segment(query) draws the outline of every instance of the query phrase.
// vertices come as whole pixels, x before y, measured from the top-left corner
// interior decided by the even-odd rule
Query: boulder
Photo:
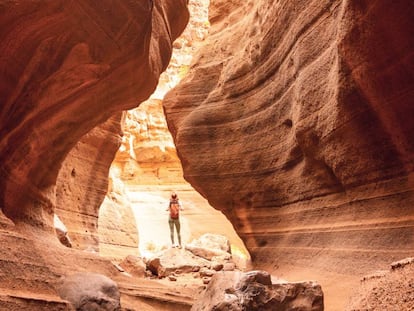
[[[195,271],[199,271],[201,267],[210,267],[210,262],[202,258],[196,256],[190,252],[174,248],[166,250],[162,251],[156,254],[151,258],[147,260],[146,264],[148,270],[159,277],[165,277],[170,275],[174,273],[179,270],[181,274],[182,273],[190,273]]]
[[[198,239],[193,240],[191,243],[186,245],[185,248],[197,256],[210,260],[222,261],[227,260],[231,258],[231,251],[230,244],[228,240],[225,236],[214,234],[207,233],[203,235]]]
[[[234,263],[230,262],[226,263],[223,266],[223,270],[226,271],[234,271],[236,267]]]
[[[222,263],[216,262],[212,262],[211,265],[211,269],[217,271],[219,271],[223,270],[224,266],[224,264]]]
[[[112,280],[104,275],[92,273],[77,273],[70,276],[65,277],[58,288],[58,292],[61,298],[70,302],[77,311],[116,311],[121,310],[120,299],[120,295],[117,284]]]
[[[208,311],[212,310],[216,311],[227,310],[235,311],[250,310],[274,311],[281,310],[288,310],[315,311],[324,309],[323,300],[323,293],[320,285],[314,282],[280,283],[276,284],[272,284],[270,274],[264,271],[251,271],[246,273],[238,272],[220,272],[215,274],[210,281],[203,296],[192,307],[191,311]]]
[[[142,259],[142,258],[136,256],[130,255],[128,255],[120,264],[121,267],[127,272],[133,276],[138,277],[145,277],[146,266]]]

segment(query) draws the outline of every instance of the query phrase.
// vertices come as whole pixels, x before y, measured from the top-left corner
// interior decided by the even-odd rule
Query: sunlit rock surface
[[[390,5],[383,1],[248,1],[242,2],[216,0],[210,4],[210,34],[182,82],[166,96],[163,104],[184,170],[185,178],[216,207],[227,215],[247,245],[256,266],[291,280],[316,279],[322,284],[328,310],[342,310],[350,288],[358,281],[360,275],[398,259],[410,256],[414,250],[414,208],[413,141],[414,39],[412,35],[414,6],[404,1],[397,1]]]
[[[189,185],[183,178],[183,171],[171,135],[168,130],[162,106],[162,99],[165,93],[177,84],[186,75],[194,53],[198,46],[202,45],[209,29],[208,14],[209,1],[203,0],[189,0],[190,21],[182,34],[174,43],[170,64],[161,76],[156,90],[150,99],[141,104],[138,108],[128,111],[125,115],[122,128],[124,133],[121,146],[115,157],[111,167],[111,175],[115,180],[124,184],[125,192],[131,203],[139,231],[141,255],[148,256],[155,252],[171,245],[168,223],[168,214],[166,210],[171,192],[176,190],[184,207],[184,211],[181,215],[181,232],[183,243],[186,244],[206,233],[216,233],[225,235],[231,242],[234,253],[240,260],[239,264],[245,267],[249,260],[249,256],[242,242],[235,232],[231,224],[221,213],[211,207],[206,200]]]

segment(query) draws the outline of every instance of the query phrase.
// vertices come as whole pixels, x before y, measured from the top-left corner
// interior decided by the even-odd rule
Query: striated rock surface
[[[173,41],[183,30],[188,20],[187,4],[185,0],[143,1],[139,0],[99,1],[34,0],[30,1],[1,1],[0,6],[0,227],[0,239],[3,251],[0,255],[0,310],[70,310],[69,304],[56,295],[57,282],[61,276],[90,271],[108,276],[119,284],[122,304],[127,308],[142,304],[156,311],[171,289],[160,285],[153,291],[145,292],[143,299],[131,284],[131,278],[120,273],[111,262],[91,252],[84,252],[79,249],[97,250],[98,208],[108,188],[107,170],[111,160],[110,152],[119,144],[119,125],[114,120],[106,121],[123,110],[135,107],[154,91],[160,75],[169,62]],[[69,237],[73,236],[73,248],[67,248],[58,242],[53,232],[53,220],[56,205],[57,214],[67,229]],[[182,299],[176,294],[166,308],[172,310]],[[191,290],[184,300],[186,306],[192,302],[193,296]]]
[[[139,251],[138,247],[139,243],[139,237],[137,225],[133,211],[129,202],[124,200],[121,196],[112,194],[112,196],[107,196],[104,201],[99,210],[98,230],[99,242],[99,254],[118,262],[122,260],[129,255],[139,255]]]
[[[13,219],[51,227],[55,202],[54,188],[59,169],[65,157],[82,136],[120,110],[135,107],[154,91],[160,74],[167,66],[172,51],[172,42],[182,31],[189,18],[185,0],[141,1],[106,1],[94,2],[55,0],[25,2],[7,1],[1,5],[0,26],[0,69],[1,75],[0,100],[2,104],[0,112],[0,194],[0,205],[6,215]]]
[[[171,185],[169,186],[184,184],[185,182],[182,176],[182,169],[170,134],[167,127],[160,100],[150,99],[143,103],[137,108],[127,112],[123,121],[123,128],[124,134],[121,147],[117,153],[111,167],[111,172],[127,186],[139,185],[153,187],[161,185]]]
[[[329,310],[343,310],[346,296],[361,274],[400,258],[411,256],[414,250],[414,173],[413,107],[414,73],[414,39],[412,35],[414,5],[403,1],[393,2],[392,6],[383,1],[243,1],[211,1],[210,13],[211,31],[181,84],[166,95],[163,104],[184,170],[184,176],[215,207],[220,209],[231,221],[251,252],[255,265],[290,280],[317,279],[323,285]]]
[[[118,114],[99,126],[95,128],[85,135],[82,138],[69,153],[62,165],[57,178],[56,195],[56,205],[55,212],[66,226],[68,230],[68,235],[72,241],[73,247],[80,249],[85,249],[89,248],[99,252],[98,220],[99,210],[108,188],[108,174],[110,166],[116,152],[120,145],[121,137],[121,131],[120,126],[121,114]]]
[[[143,277],[147,274],[145,274],[146,270],[146,265],[143,260],[142,258],[136,256],[130,255],[128,255],[120,264],[119,266],[131,275],[139,277]]]

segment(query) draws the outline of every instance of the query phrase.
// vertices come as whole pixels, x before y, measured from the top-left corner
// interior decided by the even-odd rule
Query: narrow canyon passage
[[[176,154],[175,148],[164,117],[160,100],[150,99],[139,107],[127,113],[125,119],[123,127],[124,135],[122,144],[111,166],[110,173],[110,189],[107,197],[100,209],[99,226],[102,232],[109,225],[105,222],[114,215],[106,212],[114,203],[121,209],[130,209],[133,215],[138,233],[140,255],[147,257],[156,252],[171,247],[167,208],[171,193],[176,192],[184,209],[181,213],[180,220],[183,246],[207,233],[223,235],[229,239],[234,255],[244,261],[244,268],[249,263],[250,257],[243,243],[226,217],[208,204],[207,200],[198,193],[184,180],[181,164]],[[107,245],[104,237],[100,244],[100,253],[113,256],[113,249],[117,244]],[[125,231],[120,221],[120,231]],[[175,243],[178,241],[175,232]],[[120,253],[120,258],[126,254]],[[131,223],[125,226],[130,227]]]
[[[225,235],[229,240],[235,255],[245,262],[244,267],[249,263],[250,257],[243,243],[230,223],[221,212],[216,210],[208,204],[207,200],[197,193],[183,177],[183,169],[177,154],[173,140],[167,126],[162,106],[162,100],[167,92],[177,85],[186,74],[197,49],[203,42],[208,34],[209,27],[208,14],[209,1],[203,0],[189,2],[190,18],[189,23],[181,36],[175,40],[170,62],[165,72],[161,74],[157,88],[148,100],[144,102],[137,108],[125,112],[121,125],[123,133],[121,145],[114,159],[109,173],[110,181],[110,187],[107,198],[111,200],[111,195],[127,205],[129,205],[135,217],[139,240],[139,249],[142,256],[171,246],[170,236],[168,224],[168,214],[166,210],[171,192],[176,191],[184,208],[180,218],[183,243],[184,245],[206,233]],[[100,215],[100,227],[105,227],[106,216],[105,211],[111,204],[106,200],[101,208]],[[101,241],[100,252],[104,254],[116,245],[108,245],[108,250],[105,250],[105,241]],[[109,218],[114,214],[108,214]]]
[[[414,2],[375,0],[243,0],[111,0],[89,1],[46,0],[14,1],[0,1],[0,310],[90,310],[96,307],[113,310],[270,310],[333,311],[386,310],[411,311],[414,304],[414,46]],[[171,191],[176,191],[183,203],[182,230],[184,248],[170,247],[167,205]],[[240,272],[243,263],[257,271]]]

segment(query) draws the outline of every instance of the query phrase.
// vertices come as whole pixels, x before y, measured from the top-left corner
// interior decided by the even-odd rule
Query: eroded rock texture
[[[105,197],[108,187],[108,174],[110,165],[118,148],[119,148],[121,139],[121,131],[120,124],[121,114],[118,114],[99,126],[95,128],[85,135],[81,139],[70,152],[63,163],[58,175],[56,191],[56,205],[55,212],[66,226],[70,237],[73,243],[73,247],[81,249],[85,249],[89,247],[98,251],[99,239],[97,232],[98,226],[98,217],[99,209]]]
[[[247,245],[257,266],[291,279],[315,278],[322,282],[328,306],[334,302],[342,309],[346,285],[353,277],[384,265],[393,260],[410,256],[414,250],[414,219],[413,138],[414,46],[413,27],[414,5],[405,1],[347,1],[248,1],[244,2],[212,0],[210,11],[211,30],[206,45],[200,51],[187,76],[178,87],[169,93],[164,101],[168,124],[184,167],[185,178],[215,206],[227,215]],[[331,283],[341,277],[342,283]]]
[[[379,271],[363,278],[353,294],[350,298],[350,302],[346,309],[347,311],[356,310],[406,310],[410,310],[414,304],[414,258],[407,258],[391,264],[391,269]]]
[[[74,273],[91,271],[105,275],[116,281],[125,300],[121,302],[128,310],[142,302],[145,306],[165,304],[165,299],[141,299],[136,288],[131,289],[130,283],[139,283],[123,275],[110,261],[90,252],[84,252],[61,245],[53,234],[52,228],[55,205],[59,205],[57,210],[69,231],[79,233],[74,239],[79,247],[96,243],[97,208],[107,192],[107,172],[111,159],[109,153],[119,142],[119,124],[107,119],[123,110],[134,107],[147,98],[155,88],[160,74],[167,66],[171,53],[173,41],[184,28],[188,18],[186,0],[123,0],[83,1],[50,0],[16,1],[0,1],[0,243],[0,310],[67,310],[71,306],[57,296],[56,285],[60,278]],[[166,297],[171,290],[162,286],[156,292]],[[181,297],[174,297],[168,308],[172,309]],[[96,231],[82,235],[81,229]],[[59,188],[56,199],[56,182]],[[81,166],[78,160],[85,161]]]
[[[68,153],[83,135],[118,111],[136,106],[154,91],[160,72],[166,68],[170,57],[173,41],[181,32],[189,19],[185,0],[139,1],[93,1],[37,0],[20,2],[14,1],[3,2],[0,6],[0,81],[0,100],[2,104],[0,114],[0,206],[7,216],[17,221],[22,220],[34,224],[51,226],[55,201],[54,187],[60,166]]]

